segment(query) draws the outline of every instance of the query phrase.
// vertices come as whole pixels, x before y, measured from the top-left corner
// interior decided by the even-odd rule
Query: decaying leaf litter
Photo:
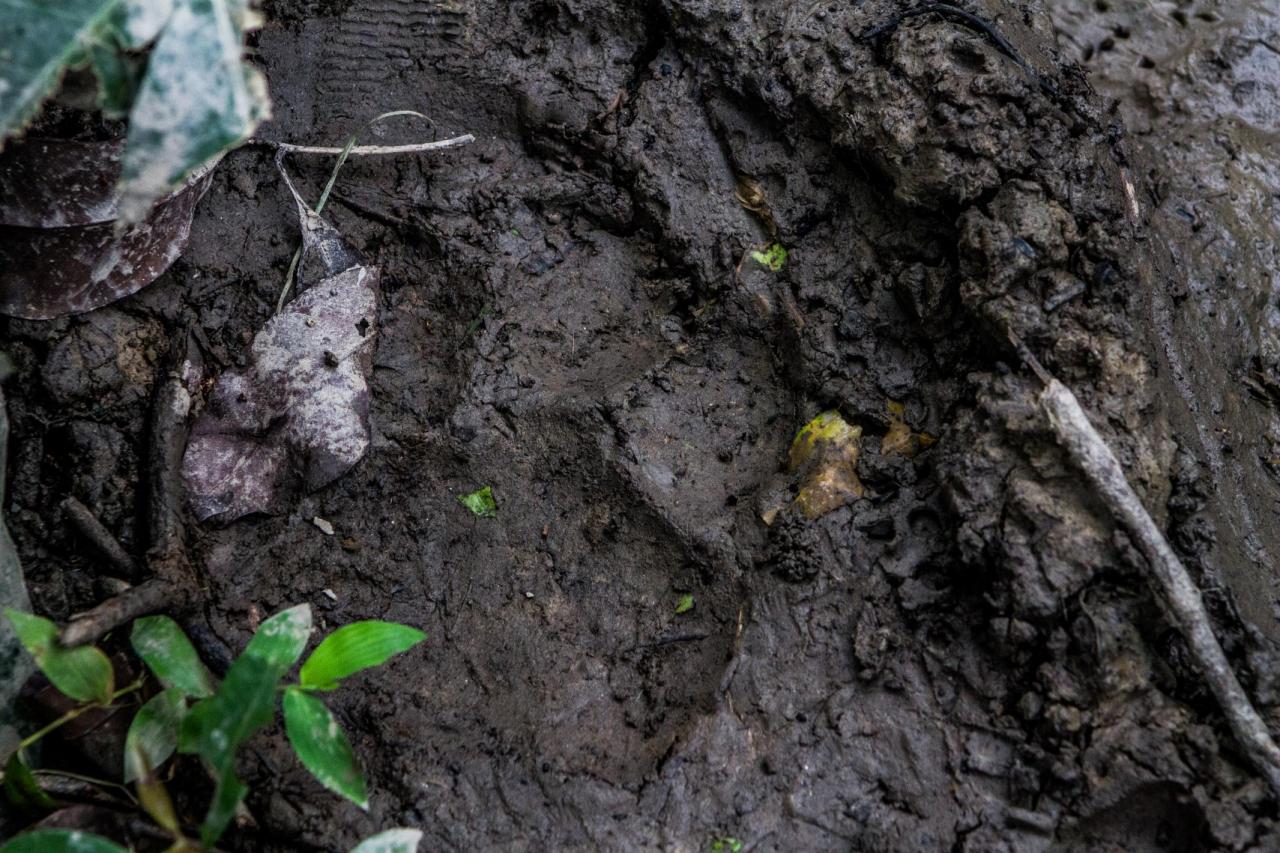
[[[838,232],[852,215],[869,234],[887,202],[847,173],[832,172],[823,134],[796,131],[783,173],[765,120],[743,118],[734,100],[743,96],[725,69],[749,76],[753,67],[733,49],[703,44],[696,11],[680,7],[691,19],[677,19],[667,31],[680,48],[661,48],[637,61],[639,82],[611,134],[579,123],[561,106],[550,119],[519,106],[509,132],[514,150],[498,144],[491,166],[463,165],[459,179],[503,201],[480,209],[510,227],[493,227],[494,238],[466,227],[474,212],[453,206],[449,193],[461,190],[445,176],[432,197],[441,230],[419,245],[381,248],[385,297],[400,316],[386,315],[373,357],[374,454],[318,498],[303,498],[299,511],[309,517],[320,510],[363,541],[360,552],[324,550],[285,517],[250,531],[245,521],[197,539],[228,610],[215,616],[221,631],[236,633],[236,608],[244,614],[254,598],[234,590],[279,572],[283,552],[341,591],[348,607],[407,607],[429,600],[440,626],[453,630],[451,642],[424,664],[436,694],[422,711],[374,690],[371,700],[416,733],[408,756],[386,773],[436,781],[427,795],[405,790],[384,807],[417,809],[439,844],[497,842],[512,826],[550,843],[572,841],[556,823],[540,822],[546,795],[535,793],[471,826],[435,811],[492,789],[492,775],[557,787],[557,801],[584,819],[580,838],[640,843],[655,836],[657,814],[674,838],[705,841],[728,836],[766,844],[780,832],[793,843],[826,847],[854,837],[861,845],[890,847],[895,837],[928,847],[933,838],[952,839],[961,825],[970,845],[998,839],[1024,847],[1048,843],[1045,839],[1152,839],[1136,821],[1127,822],[1107,809],[1118,802],[1135,812],[1142,809],[1181,832],[1264,844],[1267,817],[1250,790],[1250,775],[1233,769],[1225,729],[1197,753],[1186,750],[1186,733],[1215,719],[1186,695],[1197,675],[1160,647],[1164,621],[1143,606],[1143,596],[1088,574],[1089,564],[1125,567],[1127,559],[1110,551],[1108,533],[1078,503],[1078,493],[1048,444],[1024,427],[1035,408],[1020,407],[1021,379],[984,373],[972,388],[982,407],[973,410],[944,387],[964,371],[989,367],[989,354],[975,355],[962,343],[969,332],[946,326],[938,306],[949,313],[946,252],[931,253],[928,232],[946,242],[947,224],[929,221],[926,205],[884,215],[901,235],[904,225],[925,220],[919,232],[902,237],[903,259],[892,245],[872,254],[857,238],[857,231]],[[1137,476],[1136,488],[1158,511],[1172,490],[1175,507],[1195,507],[1197,480],[1184,461],[1174,486],[1163,492],[1141,441],[1131,444],[1123,432],[1159,434],[1148,408],[1126,408],[1107,395],[1152,381],[1097,335],[1074,328],[1109,280],[1104,262],[1124,276],[1126,268],[1091,238],[1066,273],[1086,285],[1085,297],[1075,297],[1048,315],[1059,328],[1053,362],[1092,413],[1108,412],[1101,430],[1120,434],[1119,456]],[[786,489],[785,451],[798,427],[833,404],[865,432],[857,472],[872,497],[852,502],[811,524],[781,520],[759,541],[757,494],[742,481]],[[643,142],[647,131],[669,163],[715,162],[717,146],[689,143],[715,139],[719,127],[739,168],[765,180],[790,257],[780,272],[742,267],[744,300],[716,295],[704,272],[734,265],[762,236],[721,210],[732,206],[733,180],[718,197],[648,161]],[[1046,209],[1037,193],[1015,186],[991,210],[973,214],[961,255],[967,286],[981,288],[981,295],[1021,304],[1022,288],[1043,287],[1050,295],[1079,289],[1071,282],[1034,266],[1055,263],[1058,241],[1077,242],[1088,229],[1014,231],[1036,257],[1019,250],[1008,265],[1032,264],[1031,270],[987,278],[988,250],[998,259],[1000,226]],[[1016,104],[1026,96],[1002,70],[1001,60],[960,28],[918,16],[877,46],[881,57],[913,80],[915,59],[933,49],[948,63],[952,44],[964,59],[953,76],[1012,87]],[[573,222],[575,173],[538,184],[540,163],[567,164],[580,157],[631,169],[637,180],[625,188],[657,236],[627,231],[618,210],[598,205],[583,221]],[[698,607],[681,619],[702,619],[709,639],[652,646],[647,659],[634,663],[610,650],[635,646],[614,636],[619,626],[647,627],[634,613],[653,613],[654,639],[671,616],[668,607],[639,607],[647,594],[659,602],[675,600],[674,581],[695,588]],[[936,190],[934,172],[909,170],[891,141],[858,139],[872,123],[854,127],[840,144],[879,152],[899,194],[916,201]],[[586,279],[595,285],[597,317],[636,316],[635,326],[600,323],[589,335],[575,326],[572,340],[550,319],[566,309],[555,294]],[[452,337],[437,318],[442,313],[464,330],[486,303],[495,306],[463,359],[463,379],[455,384],[413,365],[424,351],[450,365]],[[555,693],[516,671],[559,672],[552,663],[575,658],[605,666],[614,685],[603,697],[583,705],[599,716],[573,717],[574,734],[557,715],[568,697],[588,699],[602,682],[588,670],[554,676]],[[1218,608],[1217,592],[1209,599],[1214,618],[1225,620],[1228,654],[1265,697],[1266,655]],[[939,443],[909,459],[882,450],[892,422],[887,400],[901,401],[910,430],[940,437]],[[450,496],[471,491],[477,483],[492,483],[504,499],[499,523],[476,527]],[[384,499],[384,488],[414,500],[431,525],[376,514],[398,525],[351,522]],[[653,290],[637,295],[609,283],[631,262],[611,227],[641,242],[639,275]],[[676,692],[671,674],[694,671],[717,683],[728,658],[735,660],[726,695]],[[475,736],[496,726],[525,751],[515,757],[473,758]],[[329,818],[296,806],[301,796],[285,796],[272,816],[322,836]],[[575,98],[589,99],[615,81],[603,64],[584,63],[573,74]],[[850,197],[863,200],[866,212],[851,214],[846,204],[823,206],[823,196],[807,184],[809,164]],[[795,414],[772,427],[739,402],[755,396],[763,409],[782,410],[769,388],[787,388]],[[887,721],[892,732],[910,732],[921,745],[912,765],[873,733]],[[875,98],[894,105],[910,93],[885,94],[873,69],[854,116],[878,115]],[[448,243],[452,256],[427,284],[403,285],[405,271],[431,270],[431,241]],[[412,218],[399,224],[357,225],[350,233],[366,247],[383,227],[410,241],[417,223]],[[549,48],[517,63],[522,84],[534,87],[555,53]],[[622,825],[598,819],[601,791],[609,791],[631,807]],[[537,590],[529,617],[505,609],[509,591],[504,581]],[[621,313],[629,298],[692,325],[648,326],[643,312]],[[574,602],[588,597],[599,618],[582,625],[582,604],[573,618],[557,618],[557,595]],[[421,579],[389,596],[387,566],[415,565]],[[489,269],[476,302],[451,303],[445,294]],[[947,184],[982,186],[981,170],[949,172],[935,197],[950,204]],[[511,167],[546,199],[548,185],[561,195],[543,209],[522,199],[526,188],[512,184]],[[643,29],[625,16],[598,24],[620,43]],[[586,26],[567,19],[545,24],[553,46]],[[678,83],[710,74],[706,110]],[[785,370],[775,373],[769,355],[755,355],[750,339],[771,341]],[[377,445],[407,447],[411,458],[401,466],[378,455]],[[477,639],[496,611],[508,615],[497,637]],[[342,36],[346,13],[308,25]],[[1176,510],[1175,531],[1194,531],[1195,509]],[[662,133],[674,112],[689,129],[678,141]],[[793,661],[794,681],[763,662],[782,655]],[[793,232],[796,221],[823,222],[814,211],[835,217],[807,235]],[[606,762],[593,751],[594,742],[616,743],[619,760]],[[605,583],[593,587],[589,566],[616,565]],[[582,507],[580,526],[543,507]],[[1073,345],[1100,358],[1101,367],[1073,362]],[[714,58],[693,72],[680,62],[681,53]],[[485,694],[473,701],[449,674],[471,672],[468,690]],[[1214,571],[1211,552],[1198,551],[1192,571]],[[306,582],[306,572],[285,568],[279,586]],[[422,406],[405,393],[440,393],[440,405]],[[573,227],[592,238],[591,250],[572,249]],[[646,686],[652,698],[628,704],[628,686]],[[646,789],[673,806],[664,814],[637,792]],[[869,779],[893,792],[888,799],[863,793]],[[933,740],[926,720],[947,719],[941,740]],[[733,248],[720,254],[716,242],[691,239],[710,231]],[[1008,440],[1031,459],[1030,469],[1014,463]],[[195,247],[207,271],[227,264]],[[668,724],[645,715],[648,701],[664,711]],[[774,92],[805,86],[799,77],[774,84]],[[865,28],[880,25],[879,6],[865,12]],[[424,288],[433,296],[430,312],[413,298]],[[381,197],[367,194],[349,199],[367,209]],[[1043,357],[1046,336],[1024,335]],[[943,87],[943,104],[970,96]],[[912,334],[894,338],[894,325],[914,323]],[[395,175],[374,171],[375,179],[394,188]],[[581,494],[602,469],[610,479]],[[787,627],[797,615],[808,630],[802,635]],[[644,347],[645,340],[668,341],[656,354]],[[690,814],[692,803],[702,803],[713,817]],[[843,368],[836,357],[857,361],[859,372]],[[940,480],[952,505],[934,498]],[[441,709],[464,709],[453,718],[437,719]],[[658,761],[673,742],[677,761]],[[593,134],[621,142],[615,153]],[[539,100],[555,104],[555,90],[548,87]],[[728,496],[705,483],[733,484]],[[991,701],[1008,710],[1007,717],[986,709]],[[833,271],[854,270],[853,286]],[[468,735],[450,738],[460,718]],[[1006,483],[1014,499],[1007,500],[994,483]],[[365,558],[372,546],[382,551],[377,563]],[[257,328],[244,309],[240,328]],[[413,327],[437,314],[432,330]],[[212,301],[195,312],[217,316]],[[224,209],[234,209],[235,193],[226,193]],[[783,813],[778,804],[790,795],[793,806]],[[734,536],[723,538],[725,513]],[[525,553],[520,543],[547,543]],[[663,267],[673,258],[684,259],[683,267]],[[928,790],[953,792],[931,801]],[[1042,323],[1029,308],[1022,320]],[[464,514],[455,531],[450,512]],[[1138,724],[1152,719],[1162,720],[1162,728]],[[950,651],[946,659],[930,654],[941,647]],[[607,174],[597,175],[600,186],[611,187]],[[1003,156],[1021,156],[1014,143]],[[1197,793],[1190,780],[1208,781]],[[577,350],[579,361],[558,357]],[[784,50],[796,44],[783,32]],[[583,446],[581,434],[600,438]],[[468,20],[486,20],[480,8]],[[358,571],[383,573],[363,580]],[[1078,200],[1065,206],[1079,216]],[[1034,116],[1032,128],[1051,120]],[[1241,664],[1247,648],[1254,664]],[[533,272],[551,261],[550,272]],[[716,175],[706,168],[688,174]],[[495,26],[478,36],[491,39]],[[780,287],[766,277],[784,277]],[[860,18],[849,31],[862,31]]]

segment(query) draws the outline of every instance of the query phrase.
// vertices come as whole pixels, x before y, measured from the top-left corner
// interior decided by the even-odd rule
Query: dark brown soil
[[[384,272],[373,385],[374,447],[354,472],[300,502],[293,514],[188,530],[205,604],[192,626],[211,646],[239,650],[263,615],[305,600],[326,628],[373,616],[423,626],[430,642],[332,696],[374,792],[368,814],[323,792],[291,757],[279,730],[257,739],[242,765],[254,814],[280,848],[348,849],[354,839],[397,824],[423,828],[429,849],[703,849],[727,835],[753,850],[1274,849],[1280,842],[1275,800],[1242,758],[1145,582],[1141,560],[1052,442],[1006,334],[1014,330],[1082,400],[1200,580],[1232,662],[1265,711],[1276,707],[1280,356],[1276,304],[1280,33],[1265,4],[971,2],[966,5],[699,0],[612,4],[601,0],[275,0],[257,44],[276,102],[269,138],[335,144],[383,110],[429,112],[441,137],[471,131],[475,144],[436,156],[351,161],[328,209],[333,223]],[[199,211],[186,257],[157,283],[120,304],[66,321],[8,323],[13,427],[9,515],[38,608],[61,619],[99,599],[93,563],[59,518],[57,502],[73,493],[137,548],[149,389],[184,327],[195,328],[211,365],[235,365],[274,304],[297,234],[291,199],[259,148],[229,155]],[[787,512],[767,527],[760,514],[791,485],[784,463],[794,431],[827,408],[864,428],[860,471],[868,496],[814,521]],[[938,443],[911,459],[880,452],[891,400]],[[774,274],[747,257],[770,240],[770,219],[790,259]],[[476,519],[455,498],[492,485],[499,516]],[[734,200],[742,178],[762,189],[767,216]],[[293,163],[317,195],[329,160]],[[381,139],[406,142],[422,131],[395,125]]]

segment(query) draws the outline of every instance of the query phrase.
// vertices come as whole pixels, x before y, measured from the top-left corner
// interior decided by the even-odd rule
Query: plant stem
[[[53,731],[91,710],[109,707],[112,702],[121,697],[137,690],[142,686],[144,678],[140,677],[129,685],[113,693],[110,702],[104,703],[90,703],[71,710],[27,737],[19,743],[19,750],[26,749]]]

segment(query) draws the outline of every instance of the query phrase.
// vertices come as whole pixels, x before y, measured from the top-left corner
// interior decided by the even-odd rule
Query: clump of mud
[[[1249,219],[1228,220],[1187,172],[1221,136],[1163,145],[1186,99],[1206,98],[1200,119],[1245,131],[1227,101],[1263,59],[1244,45],[1269,26],[1251,6],[1195,43],[1221,75],[1208,90],[1170,73],[1158,99],[1120,65],[1104,66],[1106,102],[1075,62],[1099,66],[1095,30],[1165,7],[1016,4],[813,3],[670,0],[635,7],[587,0],[502,3],[272,2],[259,47],[278,104],[271,133],[283,139],[342,138],[376,112],[410,107],[479,142],[435,158],[353,163],[330,202],[336,226],[383,268],[368,458],[285,515],[189,529],[206,602],[195,622],[234,650],[264,613],[307,600],[328,626],[376,616],[423,626],[430,642],[332,701],[367,768],[373,794],[369,814],[326,798],[292,761],[279,731],[259,739],[242,768],[258,820],[283,846],[334,849],[390,824],[422,827],[434,848],[703,849],[728,836],[753,849],[1242,849],[1280,844],[1274,801],[1239,753],[1144,581],[1140,558],[1054,445],[1006,336],[1013,330],[1077,394],[1199,576],[1231,659],[1265,709],[1276,703],[1270,507],[1277,487],[1262,451],[1274,435],[1273,302],[1249,271],[1270,270],[1261,194]],[[72,492],[133,542],[146,393],[179,329],[190,327],[213,364],[236,366],[271,307],[290,255],[290,201],[264,158],[246,150],[228,157],[199,213],[187,256],[156,285],[114,308],[51,324],[9,323],[17,364],[11,517],[39,607],[59,617],[94,601],[94,571],[49,508]],[[861,497],[817,519],[772,507],[794,488],[786,454],[797,429],[828,409],[861,429]],[[1219,241],[1201,252],[1171,228],[1181,206]],[[491,484],[499,516],[476,519],[455,498]],[[775,241],[788,251],[777,272],[750,257]],[[1231,244],[1240,277],[1206,274]],[[902,427],[938,441],[900,452]],[[1262,80],[1248,97],[1276,100]],[[332,538],[305,521],[331,519]]]

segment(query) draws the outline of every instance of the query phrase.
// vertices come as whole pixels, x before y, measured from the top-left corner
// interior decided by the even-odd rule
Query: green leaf
[[[242,61],[243,35],[228,0],[187,0],[176,5],[152,50],[146,72],[130,114],[129,131],[123,161],[123,185],[119,208],[120,219],[128,225],[144,218],[155,201],[185,180],[190,174],[247,138],[269,111],[261,75]]]
[[[783,268],[788,258],[788,252],[781,244],[773,243],[763,251],[752,251],[751,256],[753,260],[772,271],[777,272]]]
[[[340,680],[359,671],[382,664],[393,655],[406,651],[425,640],[426,635],[419,630],[405,625],[377,620],[370,620],[353,623],[339,628],[323,640],[303,665],[300,672],[300,682],[302,686],[314,689],[329,690],[336,688]]]
[[[129,853],[126,849],[100,836],[80,830],[62,829],[41,829],[15,837],[0,847],[0,853]]]
[[[133,102],[140,80],[140,63],[122,51],[112,32],[102,33],[89,48],[88,55],[99,84],[99,104],[104,114],[112,118],[124,118]]]
[[[281,612],[264,621],[243,654],[232,664],[222,684],[214,695],[197,703],[184,720],[179,741],[180,752],[198,754],[209,763],[216,778],[215,796],[200,830],[205,847],[212,847],[225,829],[247,788],[234,776],[235,751],[258,730],[273,720],[276,692],[281,679],[297,660],[305,646],[311,627],[310,607],[304,604]]]
[[[57,808],[58,803],[38,785],[20,750],[11,755],[4,768],[3,792],[6,800],[17,811],[26,815],[39,816]]]
[[[4,612],[22,643],[33,656],[37,664],[57,689],[72,699],[83,702],[110,703],[114,689],[114,674],[110,662],[104,653],[94,646],[83,646],[67,649],[59,643],[57,626],[48,619],[6,608]]]
[[[128,46],[135,49],[144,47],[154,41],[162,30],[172,14],[175,0],[123,0],[114,19]]]
[[[257,657],[269,666],[279,670],[279,675],[283,676],[299,658],[308,640],[312,627],[311,610],[309,604],[301,604],[277,613],[262,623],[242,655]]]
[[[187,713],[186,699],[182,690],[171,688],[154,696],[140,708],[131,723],[126,736],[124,764],[124,782],[131,782],[144,777],[147,773],[160,767],[172,754],[177,747],[183,721]]]
[[[206,848],[213,848],[234,816],[248,789],[235,775],[232,768],[224,768],[218,775],[214,794],[200,830],[202,844]]]
[[[166,616],[148,616],[135,620],[130,639],[134,650],[156,676],[166,687],[178,689],[183,695],[200,698],[213,695],[212,680],[191,643],[179,625],[172,619]]]
[[[491,486],[486,486],[471,493],[458,497],[459,501],[474,514],[480,517],[495,517],[497,513],[497,506],[493,495]]]
[[[674,611],[677,615],[686,613],[693,609],[695,604],[694,596],[691,594],[686,594],[679,598]]]
[[[360,842],[356,847],[352,849],[351,853],[416,853],[423,834],[420,830],[405,828],[397,828],[382,832]]]
[[[283,704],[287,736],[297,755],[304,765],[321,784],[367,810],[368,802],[365,785],[348,738],[331,713],[319,699],[296,687],[286,689]]]
[[[83,48],[97,27],[110,15],[117,0],[0,0],[0,32],[4,35],[0,48],[0,140],[20,130],[36,115],[42,102],[57,86],[65,69],[81,57]]]

